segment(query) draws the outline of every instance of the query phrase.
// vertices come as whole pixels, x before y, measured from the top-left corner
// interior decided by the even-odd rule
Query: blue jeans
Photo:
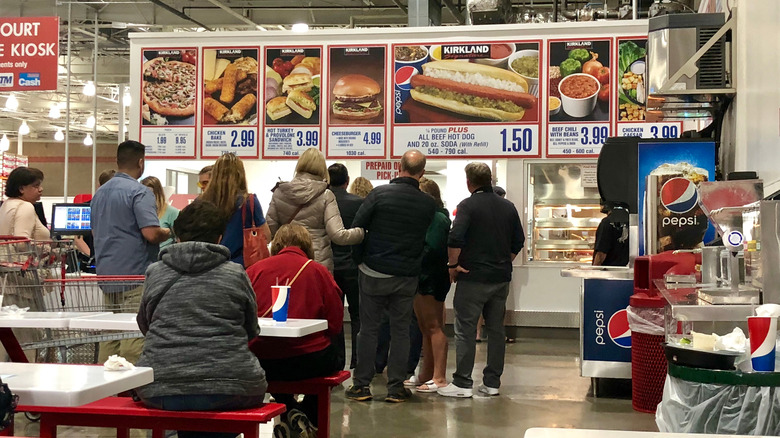
[[[153,397],[141,400],[149,408],[173,411],[227,411],[247,409],[259,406],[263,403],[264,395],[254,396],[218,395],[175,395],[169,396]],[[178,431],[179,438],[235,438],[238,433],[205,432],[189,431]]]

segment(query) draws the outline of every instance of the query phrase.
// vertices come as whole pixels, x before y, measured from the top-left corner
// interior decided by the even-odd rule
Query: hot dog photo
[[[203,49],[203,68],[204,90],[203,99],[204,125],[257,125],[258,67],[258,49]]]
[[[266,52],[266,57],[264,95],[265,102],[266,124],[275,125],[320,125],[321,48],[284,48],[280,49],[268,48]]]
[[[549,74],[548,100],[549,120],[553,122],[562,122],[577,121],[590,122],[610,121],[611,40],[593,40],[591,41],[558,41],[550,43],[549,58],[550,63]]]
[[[492,43],[429,45],[394,45],[394,119],[396,123],[447,123],[468,122],[485,123],[508,122],[535,122],[539,120],[539,107],[538,103],[539,43]]]
[[[347,47],[330,47],[329,76],[329,101],[328,124],[373,125],[384,125],[384,109],[385,95],[384,90],[386,61],[386,48],[382,46],[351,46]]]

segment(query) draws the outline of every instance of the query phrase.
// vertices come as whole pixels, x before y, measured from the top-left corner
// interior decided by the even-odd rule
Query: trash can
[[[662,400],[663,391],[667,370],[667,363],[663,348],[664,336],[664,314],[665,300],[660,296],[651,296],[641,291],[631,296],[627,313],[632,339],[631,361],[632,367],[632,405],[634,410],[649,413],[655,413],[657,406]]]

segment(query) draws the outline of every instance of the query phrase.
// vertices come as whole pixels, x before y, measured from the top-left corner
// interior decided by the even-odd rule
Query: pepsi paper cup
[[[288,317],[288,307],[290,287],[288,286],[272,286],[272,300],[273,304],[272,306],[273,320],[277,322],[286,322]]]
[[[757,316],[752,316],[748,318],[748,328],[750,344],[752,366],[754,371],[765,372],[771,372],[775,370],[775,366],[777,326],[777,320],[775,317]]]
[[[412,77],[422,72],[422,65],[428,61],[428,47],[420,45],[410,45],[406,46],[395,46],[394,49],[394,119],[396,123],[409,123],[409,116],[407,112],[402,110],[401,107],[406,100],[410,98],[410,94],[411,86],[410,82]]]

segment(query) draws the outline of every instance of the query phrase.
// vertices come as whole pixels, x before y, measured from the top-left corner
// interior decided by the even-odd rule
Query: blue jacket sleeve
[[[256,195],[253,194],[254,212],[254,222],[257,226],[261,226],[266,223],[262,208],[258,199]]]

